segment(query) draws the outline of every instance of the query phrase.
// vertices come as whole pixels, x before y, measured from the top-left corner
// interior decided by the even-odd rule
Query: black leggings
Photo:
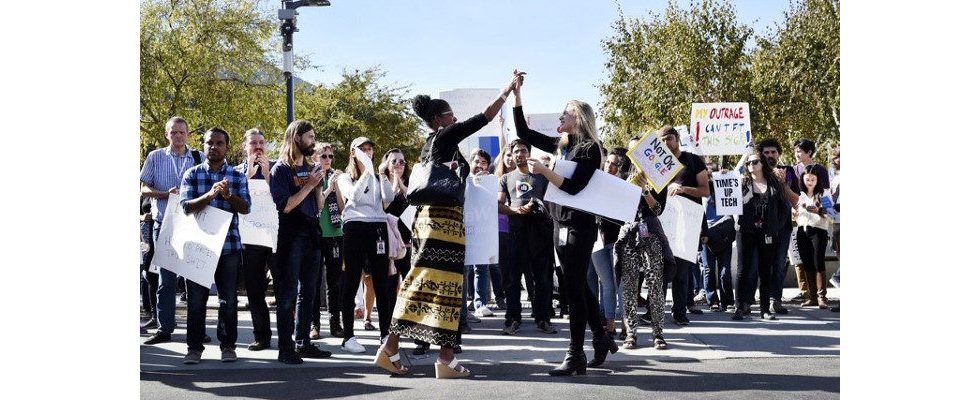
[[[828,242],[828,232],[824,229],[812,227],[798,227],[798,246],[804,269],[809,272],[826,272],[825,259],[825,254]]]
[[[591,255],[593,245],[597,238],[597,230],[595,224],[577,227],[566,225],[556,221],[553,238],[560,263],[564,273],[562,283],[566,295],[569,312],[570,328],[570,350],[583,350],[585,326],[590,325],[594,338],[605,333],[604,318],[599,309],[598,301],[586,284],[586,276]],[[561,244],[560,239],[562,232],[567,229],[567,243]]]
[[[753,303],[755,282],[751,282],[751,277],[755,276],[757,280],[760,294],[760,310],[765,313],[769,313],[770,298],[771,274],[775,260],[775,236],[772,243],[766,245],[764,233],[747,233],[737,232],[736,235],[739,265],[735,275],[736,286],[734,299],[737,305]],[[752,272],[758,267],[757,273]]]
[[[354,336],[354,301],[361,279],[362,272],[372,276],[379,316],[380,334],[383,339],[388,335],[394,303],[388,299],[390,291],[387,287],[390,282],[388,271],[389,262],[387,225],[383,222],[371,222],[349,221],[343,225],[344,234],[343,247],[344,269],[341,275],[341,311],[345,341]],[[384,249],[383,253],[379,255],[377,243],[379,238],[384,242]]]
[[[331,320],[340,318],[340,278],[343,265],[343,237],[321,237],[321,261],[318,288],[314,302],[314,313],[311,325],[318,329],[321,325],[321,319],[320,310],[325,300]]]

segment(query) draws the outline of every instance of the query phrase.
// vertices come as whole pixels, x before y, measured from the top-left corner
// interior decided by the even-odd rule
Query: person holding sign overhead
[[[742,187],[744,202],[742,215],[736,217],[736,237],[739,266],[735,275],[735,311],[731,319],[740,320],[751,313],[750,309],[754,295],[754,282],[750,282],[751,276],[757,276],[760,295],[760,314],[763,319],[776,320],[770,308],[770,275],[776,258],[777,240],[780,231],[785,224],[790,212],[784,199],[784,184],[773,172],[768,160],[760,154],[756,153],[749,156],[746,161]],[[756,267],[758,274],[753,274]]]
[[[218,289],[219,303],[217,337],[220,343],[222,363],[236,361],[235,345],[237,338],[237,281],[243,248],[238,227],[238,214],[249,214],[251,201],[248,189],[248,181],[244,174],[232,168],[225,160],[228,149],[229,134],[220,128],[212,128],[204,134],[204,151],[208,161],[191,168],[184,174],[180,188],[180,204],[185,213],[198,213],[210,206],[233,213],[231,221],[214,276],[215,283]],[[206,305],[210,289],[188,279],[187,338],[188,352],[184,359],[184,364],[198,364],[204,348]]]
[[[586,285],[586,275],[593,245],[597,238],[596,215],[546,201],[545,207],[554,220],[554,241],[561,266],[564,272],[562,285],[565,289],[569,309],[570,331],[570,344],[563,363],[548,373],[553,376],[563,376],[586,373],[587,361],[583,348],[586,324],[590,326],[593,333],[594,360],[600,365],[609,353],[617,353],[618,347],[606,329],[603,316],[599,310],[598,301]],[[563,160],[576,162],[576,167],[570,178],[565,178],[551,170],[538,160],[528,159],[531,174],[540,174],[561,191],[574,195],[582,191],[601,166],[605,153],[596,134],[594,111],[587,103],[575,100],[569,102],[560,118],[559,137],[551,137],[530,129],[523,114],[520,91],[523,81],[523,72],[515,70],[514,75],[519,79],[514,91],[515,95],[514,120],[518,136],[533,146],[550,153],[554,153]]]
[[[453,355],[453,347],[459,343],[459,313],[455,312],[462,303],[463,277],[463,265],[465,258],[465,235],[463,205],[453,206],[419,205],[413,225],[413,249],[412,266],[404,280],[396,302],[389,335],[376,354],[375,364],[393,374],[404,375],[409,371],[401,364],[398,349],[398,335],[404,335],[440,346],[439,356],[434,365],[437,378],[459,378],[471,376],[470,371],[460,365]],[[428,162],[443,164],[465,183],[470,171],[469,163],[459,150],[459,143],[485,126],[497,115],[518,80],[513,78],[482,112],[459,123],[447,101],[419,94],[412,101],[413,110],[431,129],[419,158]]]

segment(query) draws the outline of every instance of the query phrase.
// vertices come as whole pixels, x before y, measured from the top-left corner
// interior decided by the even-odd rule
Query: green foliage
[[[706,0],[688,10],[682,9],[672,0],[661,16],[651,12],[648,20],[619,18],[613,25],[616,34],[602,42],[609,59],[606,64],[610,74],[609,81],[599,86],[604,96],[602,116],[606,124],[603,132],[609,143],[624,145],[629,137],[666,124],[683,125],[690,119],[691,102],[741,101],[749,96],[750,78],[746,43],[752,32],[751,28],[736,23],[735,9],[730,3]]]
[[[199,149],[201,134],[211,126],[221,126],[231,134],[233,148],[240,148],[242,133],[252,127],[272,128],[281,125],[284,105],[284,86],[281,82],[281,74],[269,56],[273,40],[277,35],[277,23],[271,12],[260,10],[258,1],[236,0],[143,0],[141,4],[140,27],[140,105],[141,161],[150,150],[165,146],[164,124],[170,116],[179,115],[188,120],[191,133],[188,144]]]
[[[698,0],[685,10],[672,0],[662,14],[651,12],[647,19],[621,17],[613,23],[614,34],[602,42],[607,56],[608,80],[599,86],[603,94],[602,116],[606,124],[603,133],[610,144],[623,145],[631,136],[665,124],[688,125],[692,102],[750,102],[753,134],[757,138],[777,137],[784,145],[784,162],[792,161],[791,145],[793,140],[805,137],[816,141],[820,151],[828,144],[839,142],[840,67],[839,0],[798,0],[785,15],[785,21],[764,37],[757,37],[748,25],[738,24],[734,6],[726,0]],[[818,158],[826,164],[826,150],[818,152]],[[747,47],[752,39],[757,42],[754,50]]]
[[[285,87],[279,66],[281,41],[274,10],[262,10],[258,0],[141,0],[140,75],[140,163],[151,150],[168,145],[163,131],[166,120],[177,114],[189,121],[191,133],[188,144],[199,149],[202,133],[212,126],[220,126],[230,133],[232,150],[228,161],[236,164],[241,158],[242,133],[255,126],[265,131],[270,157],[276,157],[285,127]],[[407,88],[381,85],[378,80],[385,75],[378,67],[364,71],[345,72],[340,83],[328,87],[297,84],[295,96],[296,119],[309,119],[316,127],[318,140],[334,144],[337,166],[346,165],[347,147],[354,137],[366,136],[377,142],[379,153],[397,146],[407,153],[408,159],[416,158],[423,143],[418,119],[409,113]],[[317,68],[301,57],[296,57],[297,68]]]
[[[779,27],[758,40],[758,47],[752,56],[753,69],[752,90],[756,98],[752,115],[754,129],[780,139],[786,149],[790,147],[795,139],[808,138],[817,142],[817,161],[829,165],[829,154],[825,150],[827,145],[838,146],[840,139],[840,25],[838,0],[808,0],[794,3]],[[792,161],[792,156],[784,152],[784,162]]]
[[[296,117],[311,121],[315,127],[317,140],[331,144],[334,150],[335,167],[342,168],[347,164],[349,157],[349,147],[354,138],[366,136],[376,143],[375,166],[380,163],[383,153],[397,147],[404,152],[407,160],[416,160],[424,142],[420,126],[421,120],[410,112],[407,87],[395,87],[384,85],[379,82],[386,74],[375,66],[364,71],[343,71],[341,82],[329,87],[321,85],[296,94]]]

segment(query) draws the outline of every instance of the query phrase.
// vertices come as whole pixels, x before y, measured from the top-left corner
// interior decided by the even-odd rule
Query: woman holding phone
[[[344,337],[341,348],[347,352],[360,353],[366,351],[354,335],[354,300],[363,273],[372,276],[378,304],[379,321],[381,338],[387,337],[390,319],[389,308],[385,306],[389,292],[386,287],[388,281],[389,269],[387,219],[384,209],[384,205],[394,200],[394,193],[391,185],[386,177],[374,175],[370,165],[366,165],[374,156],[374,142],[365,137],[357,137],[350,145],[351,156],[345,174],[339,178],[339,189],[345,200],[345,207],[342,214],[343,226],[343,249],[344,269],[341,275],[341,309]],[[367,308],[366,315],[372,311]]]

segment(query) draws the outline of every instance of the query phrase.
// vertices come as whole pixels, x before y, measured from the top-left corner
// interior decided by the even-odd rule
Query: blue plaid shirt
[[[236,195],[244,200],[249,210],[251,203],[248,186],[248,181],[244,174],[235,170],[224,161],[219,171],[213,172],[209,171],[209,164],[205,162],[188,169],[183,176],[180,187],[180,193],[181,205],[185,213],[189,212],[187,202],[203,195],[212,189],[214,184],[227,178],[229,184],[228,188],[231,194]],[[219,195],[209,202],[208,205],[233,213],[232,219],[222,251],[222,255],[243,249],[238,226],[238,215],[232,207],[231,203]]]

